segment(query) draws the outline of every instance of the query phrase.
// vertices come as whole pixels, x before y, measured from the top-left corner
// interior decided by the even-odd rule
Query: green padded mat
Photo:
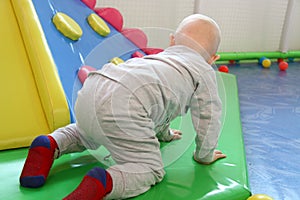
[[[195,146],[194,141],[195,132],[194,132],[189,114],[172,122],[172,128],[180,128],[183,132],[183,139],[175,142],[161,144],[161,149],[166,169],[167,174],[162,182],[154,186],[147,192],[133,199],[154,200],[192,200],[196,199],[207,200],[245,200],[250,196],[244,147],[240,118],[237,84],[235,76],[228,74],[218,73],[219,87],[224,109],[223,126],[218,148],[227,154],[227,158],[218,161],[211,165],[201,165],[195,162],[192,157]],[[42,187],[37,189],[20,188],[18,180],[27,153],[27,149],[15,149],[15,150],[0,151],[0,199],[9,200],[54,199],[52,200],[61,199],[74,190],[80,182],[85,173],[95,166],[100,165],[106,167],[110,165],[111,159],[105,159],[101,164],[87,151],[82,153],[78,153],[66,155],[55,161],[54,165],[51,170],[46,184]],[[108,154],[104,149],[103,151],[103,158]]]

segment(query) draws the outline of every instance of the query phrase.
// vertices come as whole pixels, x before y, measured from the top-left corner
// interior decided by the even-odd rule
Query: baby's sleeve
[[[199,160],[203,162],[209,162],[213,161],[213,154],[216,147],[217,147],[221,126],[222,105],[219,97],[215,72],[211,70],[205,73],[201,76],[196,89],[193,95],[191,102],[191,109],[192,121],[197,135],[195,140],[196,144],[195,157]]]
[[[174,135],[173,134],[173,133],[169,127],[170,125],[170,123],[167,123],[156,135],[159,140],[160,141],[164,142],[168,142],[172,140]]]

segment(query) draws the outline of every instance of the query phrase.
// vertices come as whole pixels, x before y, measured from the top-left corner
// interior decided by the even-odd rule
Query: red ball
[[[221,72],[228,73],[229,71],[228,67],[226,65],[223,65],[219,66],[218,70]]]
[[[277,61],[279,63],[283,62],[285,60],[282,58],[278,58]]]
[[[288,69],[288,63],[284,61],[283,61],[279,63],[279,69],[282,71],[286,71],[284,70]]]

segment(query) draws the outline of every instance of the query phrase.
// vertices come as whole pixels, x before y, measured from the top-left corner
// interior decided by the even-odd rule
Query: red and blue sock
[[[41,187],[45,183],[52,165],[55,158],[55,151],[58,151],[58,147],[56,141],[50,136],[37,136],[32,143],[29,149],[28,155],[25,162],[20,178],[20,182],[21,186],[25,187],[34,188]]]
[[[82,199],[91,200],[102,200],[107,194],[111,192],[112,188],[112,179],[110,175],[106,170],[99,167],[95,167],[87,173],[84,177],[82,181],[76,189],[70,194],[66,197],[65,196],[64,200],[78,200]]]

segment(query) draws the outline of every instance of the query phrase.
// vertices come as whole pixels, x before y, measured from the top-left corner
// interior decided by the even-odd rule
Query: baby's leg
[[[67,126],[59,129],[58,129],[49,135],[52,137],[53,137],[57,144],[59,149],[59,155],[56,156],[59,157],[65,154],[76,152],[81,152],[85,150],[86,149],[81,140],[79,131],[77,126],[75,125],[77,124],[71,124]]]
[[[109,151],[110,151],[113,158],[117,164],[105,170],[97,167],[88,172],[76,190],[66,197],[65,200],[78,199],[85,195],[86,199],[91,199],[87,197],[99,196],[101,200],[104,196],[108,199],[123,199],[139,195],[147,191],[154,185],[162,180],[165,174],[161,158],[161,155],[158,142],[156,138],[149,138],[142,141],[134,140],[130,142],[120,139],[113,145],[117,146],[106,146]]]
[[[20,183],[23,187],[27,187],[36,188],[41,186],[45,183],[54,160],[61,155],[67,153],[83,151],[86,148],[80,143],[78,131],[75,124],[71,124],[63,128],[58,129],[51,134],[47,136],[43,135],[35,138],[30,147],[20,178]]]
[[[133,197],[145,192],[150,189],[151,186],[159,182],[163,179],[165,173],[163,167],[160,149],[160,145],[158,140],[155,136],[155,132],[151,128],[151,120],[145,119],[146,122],[138,122],[134,119],[121,121],[108,115],[104,115],[107,117],[100,118],[99,123],[103,126],[101,128],[97,126],[93,127],[97,130],[103,130],[105,134],[100,132],[96,135],[102,135],[101,142],[111,154],[112,157],[117,164],[105,170],[105,169],[99,170],[99,168],[93,169],[85,176],[80,184],[75,191],[65,198],[66,200],[73,199],[80,199],[81,195],[83,194],[91,196],[99,196],[108,198],[109,199],[116,199]],[[102,170],[105,171],[105,176],[101,174]],[[96,172],[93,176],[91,172],[92,171]],[[90,187],[96,188],[90,191]],[[85,128],[90,128],[94,126],[89,126]],[[85,131],[81,131],[83,134]]]
[[[77,122],[81,135],[85,140],[97,142],[107,148],[117,165],[113,166],[106,170],[98,167],[88,172],[79,185],[72,193],[65,198],[66,200],[77,199],[82,199],[83,195],[87,199],[94,196],[101,200],[104,196],[110,199],[115,199],[126,198],[138,195],[150,189],[151,186],[162,180],[164,172],[159,145],[160,146],[159,142],[153,129],[154,123],[148,116],[148,114],[137,98],[122,85],[100,76],[92,75],[85,82],[84,87],[79,93],[75,110],[77,118]],[[86,148],[91,148],[89,144],[85,144]]]
[[[91,199],[96,196],[101,200],[104,196],[107,199],[120,199],[132,197],[139,195],[147,191],[154,185],[162,180],[165,174],[163,167],[158,139],[154,138],[143,139],[139,141],[138,140],[128,141],[118,138],[118,141],[114,142],[113,146],[109,145],[105,147],[110,151],[113,158],[117,164],[107,169],[107,170],[97,167],[89,171],[84,177],[82,181],[76,189],[63,200],[81,199],[83,196],[87,199]]]
[[[106,199],[124,199],[132,197],[137,196],[149,190],[154,184],[161,182],[165,174],[162,164],[160,167],[161,161],[161,157],[157,155],[154,151],[153,154],[146,155],[146,154],[140,151],[140,156],[144,156],[149,158],[151,155],[152,159],[148,159],[149,163],[137,160],[131,163],[126,163],[113,166],[106,170],[111,175],[113,182],[112,192],[106,196]]]

